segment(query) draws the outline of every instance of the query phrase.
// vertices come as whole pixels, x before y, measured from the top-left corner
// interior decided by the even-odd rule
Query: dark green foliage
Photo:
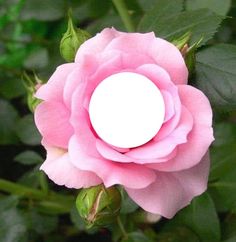
[[[236,90],[236,71],[235,67],[236,63],[236,46],[232,45],[223,44],[219,44],[203,50],[197,54],[196,77],[196,81],[197,85],[210,99],[212,103],[217,107],[221,107],[236,108],[236,98],[235,94]]]

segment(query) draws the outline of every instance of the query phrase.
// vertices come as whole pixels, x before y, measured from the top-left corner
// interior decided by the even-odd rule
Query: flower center
[[[137,73],[127,72],[123,72],[121,73],[113,74],[102,81],[96,88],[92,95],[89,106],[89,113],[92,126],[100,138],[111,145],[122,148],[133,148],[144,144],[151,140],[157,133],[163,124],[165,112],[165,108],[163,98],[159,90],[153,82],[146,77]]]

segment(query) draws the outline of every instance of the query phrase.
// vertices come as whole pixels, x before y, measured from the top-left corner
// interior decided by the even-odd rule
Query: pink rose
[[[141,34],[137,33],[124,33],[108,28],[82,44],[76,55],[75,62],[59,66],[46,84],[39,88],[35,96],[43,101],[37,107],[35,113],[35,122],[43,138],[42,143],[47,151],[47,159],[40,168],[56,183],[71,188],[89,187],[103,183],[107,187],[117,184],[122,185],[132,200],[148,212],[159,214],[168,218],[173,217],[178,210],[189,204],[193,197],[202,193],[206,190],[209,167],[208,149],[213,140],[212,119],[212,111],[208,100],[202,92],[191,86],[187,85],[188,71],[181,53],[174,45],[162,39],[155,37],[154,33]],[[153,82],[161,92],[165,105],[165,118],[160,130],[152,140],[145,144],[134,148],[118,148],[110,145],[100,139],[92,127],[89,116],[88,109],[91,96],[98,84],[108,77],[116,73],[127,71],[137,73],[145,76]]]

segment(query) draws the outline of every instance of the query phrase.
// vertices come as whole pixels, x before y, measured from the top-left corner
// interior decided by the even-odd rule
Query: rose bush
[[[43,100],[37,107],[35,113],[35,122],[42,136],[42,143],[47,151],[47,159],[40,168],[56,183],[71,188],[78,188],[94,186],[102,183],[107,187],[117,184],[122,185],[130,197],[140,206],[147,211],[171,218],[180,209],[187,205],[193,197],[200,194],[206,190],[209,167],[209,158],[206,152],[213,140],[212,121],[212,111],[208,100],[202,92],[187,84],[188,71],[181,53],[174,45],[162,39],[155,37],[154,33],[141,34],[137,33],[124,33],[108,28],[82,44],[76,55],[75,62],[59,66],[47,83],[40,87],[36,94],[37,98]],[[161,92],[165,103],[165,118],[162,127],[153,139],[144,145],[130,149],[114,147],[106,143],[97,136],[90,122],[88,108],[91,96],[98,84],[110,75],[124,71],[133,72],[146,76],[156,85]]]

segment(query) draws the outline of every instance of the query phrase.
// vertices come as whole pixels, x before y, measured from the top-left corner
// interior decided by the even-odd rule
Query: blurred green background
[[[69,212],[64,203],[73,204],[70,195],[75,195],[77,191],[64,189],[50,182],[38,169],[46,155],[40,144],[40,136],[34,125],[33,116],[27,106],[27,95],[22,79],[23,71],[32,79],[35,73],[42,80],[46,81],[58,65],[64,62],[59,52],[59,46],[60,40],[67,27],[67,10],[72,7],[74,22],[79,27],[85,29],[93,35],[105,28],[113,26],[119,30],[125,31],[125,27],[111,0],[0,0],[0,158],[0,242],[36,241],[45,242],[98,241],[111,241],[116,239],[116,230],[111,234],[110,230],[104,229],[85,233],[83,223],[74,208]],[[211,149],[212,161],[212,168],[208,193],[201,197],[196,202],[170,221],[163,219],[160,223],[153,225],[147,225],[135,217],[139,212],[134,204],[127,200],[124,221],[129,231],[137,233],[128,241],[141,242],[145,241],[176,242],[184,241],[189,242],[201,241],[212,242],[223,241],[236,242],[236,116],[235,107],[227,108],[218,107],[213,98],[213,102],[215,115],[214,124],[216,140]],[[201,1],[189,0],[184,2],[184,10],[193,10],[203,7],[207,7],[218,14],[227,16],[219,28],[218,33],[207,44],[225,43],[236,44],[236,2],[224,0],[209,0]],[[23,194],[18,194],[12,190],[12,196],[5,192],[4,187],[12,184],[4,184],[2,179],[43,191],[53,190],[69,199],[58,198],[58,203],[47,204],[43,203],[45,199]],[[151,10],[160,1],[148,0],[127,0],[125,2],[135,25],[139,23],[145,13]],[[235,64],[230,67],[233,79],[231,84],[225,81],[224,85],[232,85],[231,91],[235,90],[236,81]],[[198,85],[193,74],[192,84]],[[236,55],[231,57],[236,64]],[[129,219],[136,222],[129,224]],[[202,229],[203,224],[207,229]],[[207,47],[203,46],[203,50]]]

